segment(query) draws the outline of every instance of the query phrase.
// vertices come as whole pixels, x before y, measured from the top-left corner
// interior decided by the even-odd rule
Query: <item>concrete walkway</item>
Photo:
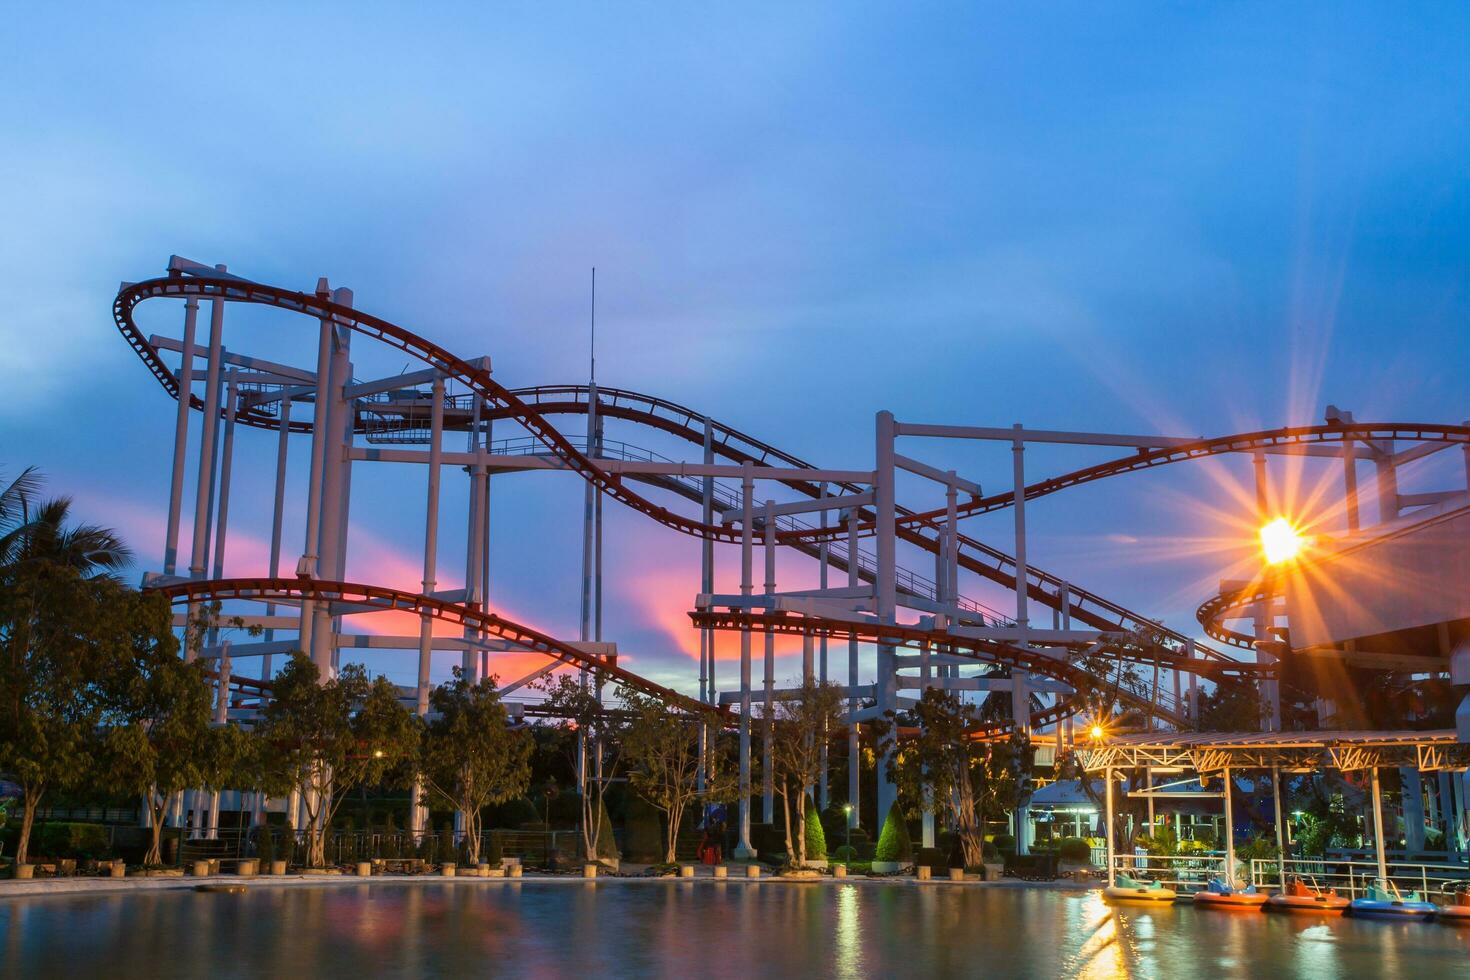
[[[519,878],[389,874],[363,878],[351,874],[331,875],[240,876],[91,878],[83,877],[0,881],[0,899],[43,896],[71,896],[133,892],[193,890],[196,886],[241,885],[252,887],[334,887],[407,884],[446,884],[458,887],[502,887],[514,885],[655,886],[682,884],[753,886],[829,886],[971,888],[1031,888],[1051,890],[1083,891],[1100,887],[1100,883],[1071,881],[1037,882],[1009,879],[997,882],[953,882],[945,878],[919,882],[914,876],[785,878],[764,870],[759,878],[746,878],[741,867],[732,867],[727,879],[715,879],[711,867],[697,865],[695,878],[604,875],[590,880],[575,874],[560,875],[527,873]]]

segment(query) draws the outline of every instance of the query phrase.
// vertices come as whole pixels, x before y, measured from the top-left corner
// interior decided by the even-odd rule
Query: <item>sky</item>
[[[1453,4],[1128,4],[940,5],[486,5],[9,5],[0,73],[0,372],[0,475],[36,464],[85,520],[117,527],[137,551],[134,574],[161,566],[174,406],[115,331],[109,309],[119,281],[157,276],[175,253],[265,282],[309,289],[321,275],[354,289],[356,304],[467,356],[488,355],[508,386],[586,381],[590,268],[597,270],[598,382],[674,400],[823,466],[871,469],[876,411],[915,421],[1204,436],[1319,420],[1330,402],[1364,419],[1455,422],[1468,418],[1470,214],[1470,60],[1464,56],[1470,10]],[[1127,476],[1039,500],[1028,509],[1031,563],[1192,632],[1194,607],[1250,560],[1250,460],[1239,458]],[[605,630],[630,668],[692,692],[698,643],[685,615],[699,586],[697,544],[612,505],[607,512]],[[512,618],[573,638],[578,622],[580,484],[573,475],[518,474],[494,481],[490,604]],[[354,470],[348,573],[383,585],[414,586],[421,575],[423,472],[363,463]],[[240,575],[265,571],[273,439],[249,430],[240,434],[225,568]],[[231,312],[224,341],[231,349],[310,367],[310,329],[282,314]],[[997,489],[1011,480],[1005,446],[911,441],[901,449]],[[1032,479],[1103,459],[1105,449],[1031,448],[1025,462]],[[1283,509],[1331,473],[1272,461]],[[362,341],[353,348],[357,377],[396,373],[411,365]],[[293,455],[288,553],[299,555],[305,443]],[[1006,512],[968,521],[967,532],[1009,551],[1013,518]],[[610,428],[608,435],[673,456],[690,452],[644,430]],[[440,585],[463,580],[463,541],[446,531]],[[1442,487],[1456,475],[1439,460],[1404,478],[1408,490]],[[178,335],[178,309],[153,303],[139,314],[147,329]],[[410,681],[411,656],[375,653],[371,669]],[[813,563],[782,561],[781,587],[815,584]],[[446,474],[445,514],[465,508],[464,477]],[[717,588],[734,591],[735,555],[720,551]],[[906,504],[939,505],[932,488],[902,484]],[[971,581],[964,590],[1003,608],[1008,597]],[[722,639],[720,671],[731,679],[734,644]]]

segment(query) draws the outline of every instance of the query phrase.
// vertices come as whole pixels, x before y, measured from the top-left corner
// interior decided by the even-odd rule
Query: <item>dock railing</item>
[[[1187,893],[1203,889],[1210,880],[1225,873],[1225,855],[1205,854],[1171,856],[1124,854],[1114,854],[1114,871],[1138,879],[1161,882],[1164,886]],[[1237,862],[1237,877],[1244,874],[1243,862]]]
[[[1321,857],[1288,859],[1259,859],[1250,861],[1250,881],[1259,888],[1283,888],[1286,879],[1297,877],[1318,888],[1334,887],[1339,894],[1350,899],[1360,897],[1379,876],[1377,864],[1373,861]],[[1388,879],[1404,892],[1417,891],[1423,896],[1443,891],[1448,883],[1470,882],[1470,868],[1462,864],[1387,862]]]

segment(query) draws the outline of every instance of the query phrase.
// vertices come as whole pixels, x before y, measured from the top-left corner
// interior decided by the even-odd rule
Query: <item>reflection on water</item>
[[[1470,931],[1434,925],[1200,911],[1187,907],[1108,907],[1096,892],[866,885],[817,886],[669,881],[652,883],[462,884],[382,882],[320,887],[255,887],[245,894],[124,893],[78,898],[0,900],[0,976],[136,977],[437,976],[482,972],[550,977],[657,976],[832,976],[1211,977],[1407,977],[1428,980],[1470,975]]]

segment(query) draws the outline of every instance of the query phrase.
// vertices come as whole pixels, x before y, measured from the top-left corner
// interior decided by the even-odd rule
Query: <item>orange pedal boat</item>
[[[1437,920],[1442,923],[1451,925],[1470,926],[1470,888],[1462,887],[1454,891],[1452,902],[1438,907]]]
[[[1335,889],[1329,887],[1324,889],[1309,886],[1298,877],[1291,881],[1286,890],[1267,899],[1264,907],[1269,911],[1339,915],[1344,913],[1348,907],[1350,900],[1336,894]]]
[[[1231,887],[1218,879],[1212,879],[1206,888],[1193,896],[1193,903],[1198,908],[1208,908],[1228,910],[1260,910],[1268,898],[1265,893],[1257,891],[1252,884],[1243,889]]]

